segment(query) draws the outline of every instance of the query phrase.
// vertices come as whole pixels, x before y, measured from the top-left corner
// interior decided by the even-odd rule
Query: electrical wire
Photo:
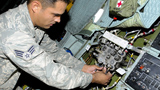
[[[130,58],[135,61],[134,57]],[[131,53],[127,53],[130,55],[131,57]]]
[[[126,68],[128,68],[131,62],[132,56],[133,58],[133,54],[132,52],[130,59],[129,60]]]
[[[132,34],[139,31],[140,30],[135,30],[133,31],[127,32],[125,36],[124,35],[124,39],[128,39],[126,37],[130,34]]]
[[[136,40],[138,36],[141,31],[142,30],[139,30],[132,40],[131,43],[132,45],[135,40],[135,38]]]
[[[116,87],[116,85],[119,81],[121,78],[122,77],[118,77],[118,79],[114,82],[112,86],[108,86],[104,89],[107,90],[113,88],[115,85]]]
[[[129,32],[124,36],[124,38],[131,42],[131,44],[133,44],[135,40],[139,37],[147,35],[153,33],[151,32],[155,32],[156,28],[154,29],[152,29],[147,32],[143,32],[141,33],[140,34],[141,30],[137,30]],[[128,35],[136,32],[138,33],[134,36],[127,39],[126,36],[127,38],[127,34]]]

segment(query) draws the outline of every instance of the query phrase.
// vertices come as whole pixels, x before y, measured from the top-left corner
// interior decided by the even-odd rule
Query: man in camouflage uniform
[[[20,75],[19,69],[20,69],[26,72],[45,83],[48,85],[61,89],[70,89],[78,87],[83,88],[87,87],[91,83],[96,83],[104,85],[107,85],[112,75],[110,73],[104,74],[105,70],[95,65],[86,65],[69,54],[64,51],[63,49],[56,47],[56,43],[49,38],[47,34],[41,29],[39,27],[47,29],[51,26],[57,22],[60,22],[60,17],[64,12],[69,1],[70,0],[30,0],[26,2],[18,7],[10,10],[0,15],[0,90],[12,90],[14,87]],[[95,70],[103,70],[101,71],[95,72]]]

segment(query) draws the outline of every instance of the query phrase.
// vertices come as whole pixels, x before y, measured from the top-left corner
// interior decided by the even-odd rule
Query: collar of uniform
[[[25,15],[26,23],[26,27],[27,25],[29,29],[30,27],[29,31],[30,29],[32,33],[36,32],[34,31],[34,29],[35,31],[34,26],[30,17],[29,11],[27,6],[27,2],[26,2],[18,7],[22,14],[23,15]]]

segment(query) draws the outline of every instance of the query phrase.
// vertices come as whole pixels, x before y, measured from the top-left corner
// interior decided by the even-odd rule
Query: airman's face
[[[51,27],[51,26],[57,22],[58,24],[61,20],[61,15],[64,13],[67,6],[67,3],[66,3],[62,1],[57,1],[54,6],[55,7],[48,7],[44,9],[42,7],[36,15],[36,19],[37,17],[36,22],[36,26],[37,26],[47,29]]]

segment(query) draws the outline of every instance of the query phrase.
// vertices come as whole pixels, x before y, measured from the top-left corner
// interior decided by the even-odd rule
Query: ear
[[[36,1],[31,2],[31,6],[33,13],[39,12],[42,8],[42,6],[40,2],[35,0]]]

